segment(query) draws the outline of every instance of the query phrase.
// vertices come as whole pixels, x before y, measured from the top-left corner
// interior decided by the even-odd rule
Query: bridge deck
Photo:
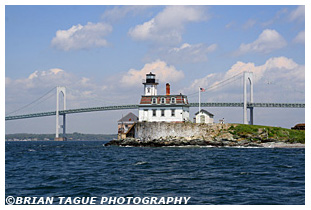
[[[117,110],[128,109],[137,109],[139,105],[121,105],[119,106],[112,106],[96,107],[88,108],[70,109],[62,111],[59,112],[60,115],[69,114],[88,112],[101,111]],[[249,108],[253,107],[272,108],[305,108],[305,104],[303,103],[248,103],[247,106]],[[49,112],[36,113],[21,115],[9,116],[5,117],[5,120],[13,120],[31,118],[39,117],[50,116],[56,115],[56,111],[53,111]],[[201,107],[243,107],[243,103],[219,103],[212,102],[208,103],[201,103]],[[199,103],[189,103],[190,108],[191,107],[199,107]]]

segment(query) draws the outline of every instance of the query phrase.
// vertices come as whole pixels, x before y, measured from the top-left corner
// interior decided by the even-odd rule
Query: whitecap
[[[148,164],[148,162],[140,161],[137,162],[133,165],[141,165]]]

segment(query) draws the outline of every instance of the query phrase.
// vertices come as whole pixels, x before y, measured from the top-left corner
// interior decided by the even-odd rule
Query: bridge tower
[[[66,140],[66,116],[67,115],[63,114],[63,125],[60,126],[59,123],[59,101],[60,93],[62,93],[63,97],[63,110],[66,110],[66,89],[67,88],[58,86],[57,89],[56,109],[56,131],[55,140],[58,141],[62,141]],[[61,138],[59,136],[59,128],[61,127],[63,131],[63,134]]]
[[[243,85],[244,92],[243,96],[244,100],[243,107],[243,124],[248,124],[247,115],[247,108],[251,109],[250,110],[250,124],[253,125],[253,107],[247,107],[247,83],[249,80],[250,86],[250,103],[253,103],[253,72],[244,72]]]

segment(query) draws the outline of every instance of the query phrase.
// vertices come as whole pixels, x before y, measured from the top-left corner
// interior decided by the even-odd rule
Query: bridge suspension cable
[[[49,94],[54,90],[55,90],[56,87],[53,88],[40,97],[28,104],[22,107],[21,107],[14,111],[7,113],[6,116],[8,116],[12,114],[22,110],[33,105],[40,100]],[[36,105],[40,104],[50,98],[54,96],[55,95],[50,95],[50,96],[36,104]]]
[[[82,91],[76,90],[75,90],[67,86],[66,85],[66,89],[71,90],[69,91],[73,94],[75,94],[81,98],[79,99],[85,98],[85,96],[88,100],[88,102],[87,106],[90,107],[94,107],[94,105],[90,105],[90,100],[94,102],[101,102],[100,106],[107,105],[105,106],[113,105],[111,104],[116,105],[118,104],[113,101],[102,98],[99,98],[98,95],[95,97],[88,96],[82,93],[80,92]]]
[[[206,93],[208,91],[212,91],[217,89],[220,88],[220,84],[222,88],[223,87],[241,78],[243,73],[244,72],[241,72],[227,79],[221,81],[206,88],[205,87],[205,92],[202,93]],[[199,93],[197,92],[193,92],[195,93],[188,94],[188,98],[193,96]]]
[[[220,87],[223,87],[235,81],[240,78],[243,72],[240,73],[235,75],[227,79],[213,85],[207,88],[206,91],[218,89],[216,88],[219,88],[220,85],[223,85]]]

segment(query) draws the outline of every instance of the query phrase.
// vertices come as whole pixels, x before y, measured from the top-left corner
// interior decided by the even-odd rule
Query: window
[[[153,112],[153,117],[156,117],[156,110],[155,109],[151,111]]]
[[[164,104],[165,102],[165,98],[162,97],[161,99],[161,103]]]
[[[165,115],[165,110],[163,108],[161,111],[161,117],[164,117]]]
[[[152,104],[156,104],[156,100],[157,102],[156,98],[152,98]]]
[[[175,117],[175,109],[172,109],[171,112],[171,116],[174,117]]]
[[[176,101],[175,97],[172,97],[171,99],[171,103],[174,104],[176,103]]]
[[[150,93],[150,87],[148,87],[147,90],[148,93]]]

